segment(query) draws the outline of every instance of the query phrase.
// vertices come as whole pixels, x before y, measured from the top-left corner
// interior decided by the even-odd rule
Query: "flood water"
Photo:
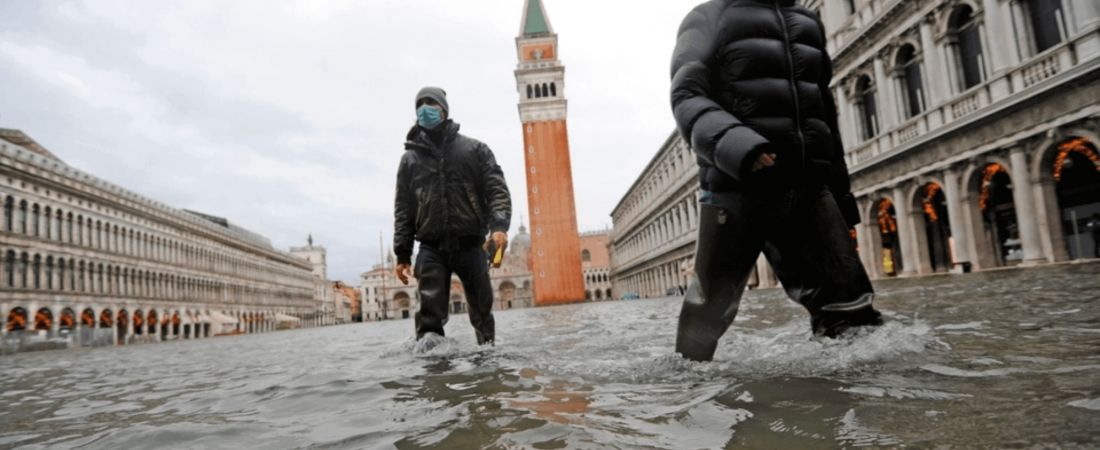
[[[447,337],[428,351],[413,341],[411,319],[138,346],[27,353],[0,357],[0,448],[98,449],[137,448],[511,449],[522,448],[634,449],[1031,448],[1100,448],[1100,264],[1088,263],[880,282],[876,301],[888,324],[848,340],[811,340],[807,314],[777,290],[748,292],[737,321],[721,342],[713,363],[687,363],[672,352],[679,298],[648,299],[497,312],[498,346],[479,349],[465,315],[451,317]]]

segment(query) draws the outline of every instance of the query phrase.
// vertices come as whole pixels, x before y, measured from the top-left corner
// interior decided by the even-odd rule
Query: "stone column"
[[[1034,264],[1046,259],[1042,249],[1034,204],[1033,189],[1030,180],[1026,154],[1023,146],[1016,146],[1010,152],[1010,159],[1013,188],[1013,193],[1020,239],[1024,254],[1023,265]]]
[[[883,59],[887,56],[881,54],[875,54],[873,62],[873,67],[878,96],[877,101],[877,112],[879,116],[879,134],[896,126],[898,122],[896,97],[894,94],[894,83],[886,76]]]
[[[945,182],[944,191],[948,209],[950,230],[955,254],[954,259],[956,263],[970,262],[970,257],[969,250],[971,246],[964,225],[963,217],[964,211],[960,198],[960,193],[959,173],[953,169],[949,169],[942,174]]]
[[[849,146],[859,141],[856,137],[855,124],[856,117],[850,106],[845,90],[842,85],[843,80],[834,88],[836,105],[839,113],[839,127],[841,134],[842,142],[847,143]]]
[[[933,25],[936,19],[932,14],[924,17],[919,26],[921,45],[925,68],[925,84],[929,94],[929,109],[936,107],[946,100],[949,93],[945,88],[950,88],[940,81],[948,79],[944,64],[933,38]]]
[[[895,209],[898,232],[898,236],[901,241],[903,270],[897,274],[900,276],[910,276],[918,274],[918,270],[920,263],[918,256],[919,251],[915,234],[911,223],[910,204],[908,196],[905,195],[905,190],[901,187],[895,187],[893,191],[894,201],[893,205]]]
[[[1002,0],[982,0],[984,11],[984,24],[986,31],[985,35],[989,41],[991,75],[995,76],[1011,67],[1010,55],[1015,46],[1014,33],[1007,16],[1002,15],[1005,11],[1001,8]]]

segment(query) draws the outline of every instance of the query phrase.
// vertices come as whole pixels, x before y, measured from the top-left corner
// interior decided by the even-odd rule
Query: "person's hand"
[[[408,286],[408,277],[411,276],[411,268],[410,264],[406,263],[398,263],[395,270],[397,278],[404,284]]]
[[[772,153],[766,153],[760,155],[757,160],[753,165],[752,170],[754,172],[759,170],[765,167],[769,167],[773,166],[776,158],[776,154]]]
[[[496,246],[499,250],[498,251],[502,252],[507,249],[508,238],[506,233],[499,231],[497,231],[492,233],[490,237],[494,242]],[[501,263],[493,264],[493,268],[499,268]]]

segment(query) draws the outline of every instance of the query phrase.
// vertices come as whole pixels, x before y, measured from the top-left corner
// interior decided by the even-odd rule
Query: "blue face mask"
[[[427,129],[432,129],[439,125],[443,121],[441,112],[441,108],[428,105],[422,105],[417,111],[418,124]]]

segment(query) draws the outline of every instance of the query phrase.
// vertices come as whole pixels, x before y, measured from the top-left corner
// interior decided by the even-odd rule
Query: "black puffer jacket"
[[[442,142],[438,147],[419,126],[414,126],[408,134],[405,149],[398,171],[396,188],[394,250],[399,263],[410,263],[414,239],[440,246],[440,250],[457,250],[460,246],[481,245],[489,231],[508,231],[511,215],[511,199],[503,173],[490,149],[483,143],[458,133],[459,125],[447,119],[442,125]]]
[[[835,103],[828,86],[832,75],[831,62],[826,52],[824,27],[816,14],[790,0],[712,0],[696,7],[682,22],[672,61],[671,101],[679,132],[697,153],[702,187],[707,190],[726,191],[749,185],[791,186],[804,181],[825,181],[838,199],[851,191],[837,123]],[[776,153],[775,166],[752,172],[751,167],[760,153]]]

